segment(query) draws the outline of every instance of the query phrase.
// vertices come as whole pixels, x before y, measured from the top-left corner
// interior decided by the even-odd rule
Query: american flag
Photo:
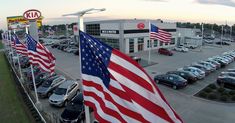
[[[172,35],[170,35],[172,34],[168,32],[163,30],[152,24],[149,25],[151,25],[150,30],[150,39],[152,40],[156,39],[162,42],[168,43],[171,42]]]
[[[93,108],[95,116],[98,121],[103,123],[107,122],[118,123],[122,123],[126,122],[133,123],[141,122],[146,123],[150,122],[155,123],[164,123],[168,122],[175,123],[181,123],[182,121],[176,113],[170,106],[165,99],[162,94],[153,81],[139,64],[126,55],[115,49],[114,49],[95,38],[85,33],[80,31],[81,57],[81,66],[84,97],[84,104]]]
[[[53,54],[45,47],[41,44],[33,39],[29,34],[26,34],[27,49],[28,51],[29,62],[34,65],[38,65],[41,69],[52,74],[53,72],[54,74],[55,64],[55,58]]]
[[[25,45],[21,42],[19,40],[17,36],[18,35],[14,35],[15,42],[15,46],[16,52],[24,56],[25,56],[29,55],[27,53],[27,49]]]
[[[15,39],[13,35],[11,35],[11,40],[10,38],[11,42],[11,47],[15,49]]]

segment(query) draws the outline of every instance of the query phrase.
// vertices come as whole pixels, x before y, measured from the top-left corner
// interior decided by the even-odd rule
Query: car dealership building
[[[169,43],[163,43],[157,40],[153,40],[153,49],[157,49],[163,47],[174,47],[176,44],[177,33],[176,30],[176,23],[166,23],[160,20],[148,20],[130,19],[127,19],[123,20],[108,20],[100,21],[86,22],[85,25],[85,31],[89,34],[105,42],[114,48],[118,49],[123,52],[127,54],[137,52],[143,51],[151,49],[151,44],[149,40],[149,22],[166,31],[171,33],[172,35],[172,41]]]

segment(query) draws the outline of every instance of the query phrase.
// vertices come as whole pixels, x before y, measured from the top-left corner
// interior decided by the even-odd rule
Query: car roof
[[[73,80],[67,80],[58,87],[60,88],[67,88],[75,83],[77,83],[77,81]]]

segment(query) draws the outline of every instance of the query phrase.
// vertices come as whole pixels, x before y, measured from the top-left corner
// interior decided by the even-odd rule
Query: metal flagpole
[[[149,20],[149,44],[150,46],[148,60],[148,64],[150,64],[151,56],[152,42],[150,37],[151,25],[151,24]]]
[[[33,65],[31,64],[30,63],[32,77],[34,88],[36,100],[36,104],[40,103],[38,98],[36,86],[35,82],[35,78],[33,69]],[[26,27],[26,34],[28,34],[28,27],[26,25],[25,29]]]
[[[230,32],[230,39],[232,43],[232,27],[231,25]]]
[[[222,48],[222,43],[223,31],[223,26],[222,24],[221,36],[221,46]]]
[[[21,70],[21,66],[19,58],[20,57],[18,53],[17,54],[18,60],[17,58],[18,62],[20,75],[20,79],[23,80],[22,71]],[[15,35],[16,35],[16,34],[15,30],[16,32],[15,28],[13,31]],[[15,47],[16,47],[16,46],[15,45]]]
[[[204,32],[204,24],[202,22],[202,38],[201,43],[200,50],[201,52],[203,42]]]
[[[89,107],[85,105],[85,113],[86,123],[90,123],[90,116]],[[82,31],[84,31],[83,18],[83,16],[81,15],[79,15],[78,18],[79,19],[78,22],[79,29]],[[82,68],[81,63],[81,48],[80,35],[79,36],[79,54],[80,68],[80,74],[82,74],[82,73],[81,66]]]

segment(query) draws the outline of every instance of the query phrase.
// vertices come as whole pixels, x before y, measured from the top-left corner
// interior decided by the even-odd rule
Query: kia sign
[[[28,11],[24,12],[23,17],[28,20],[35,20],[40,18],[41,16],[41,12],[37,10],[33,9],[29,9],[31,10],[26,10]]]
[[[145,24],[143,23],[138,23],[137,26],[138,29],[144,29],[145,28]]]

